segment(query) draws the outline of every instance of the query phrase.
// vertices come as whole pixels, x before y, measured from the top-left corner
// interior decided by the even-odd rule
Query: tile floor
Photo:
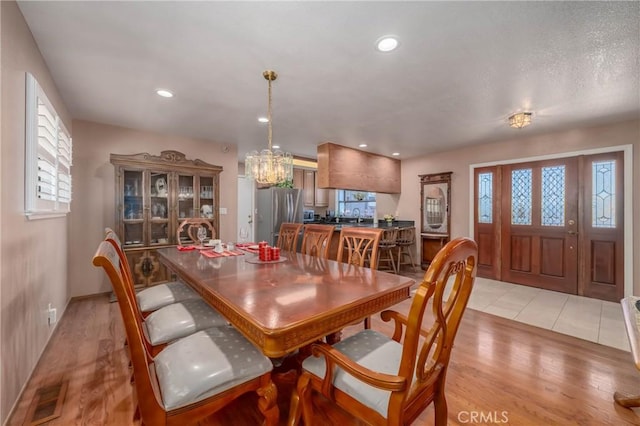
[[[524,286],[477,277],[468,307],[473,309],[580,338],[623,350],[630,351],[620,304]]]
[[[598,343],[631,352],[625,328],[621,305],[617,303],[588,298],[483,278],[476,278],[468,307],[480,311]],[[403,270],[402,274],[420,282],[425,271],[413,271]]]

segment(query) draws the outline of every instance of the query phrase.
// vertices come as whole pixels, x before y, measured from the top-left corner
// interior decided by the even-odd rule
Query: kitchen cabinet
[[[433,259],[438,252],[450,239],[450,204],[451,178],[452,172],[420,175],[421,189],[421,230],[420,234],[421,240],[421,265],[423,269],[427,269]]]
[[[178,244],[178,238],[185,241],[190,240],[186,234],[177,236],[178,225],[185,219],[195,217],[205,218],[210,221],[214,229],[219,233],[219,175],[222,171],[222,167],[206,163],[200,160],[187,160],[185,155],[177,151],[163,151],[158,157],[146,153],[131,155],[111,154],[110,159],[115,168],[115,229],[122,242],[124,250],[130,264],[135,284],[139,286],[147,286],[169,280],[170,274],[158,259],[154,249]],[[219,235],[212,235],[208,238],[215,238]]]
[[[304,169],[297,168],[293,168],[293,186],[294,188],[303,190],[304,188]]]
[[[330,143],[323,143],[317,147],[317,184],[326,190],[328,188],[380,193],[397,194],[401,193],[401,165],[400,160]]]
[[[329,199],[328,190],[323,188],[318,188],[317,183],[317,172],[313,170],[304,170],[303,185],[303,198],[305,207],[327,207],[329,204]]]

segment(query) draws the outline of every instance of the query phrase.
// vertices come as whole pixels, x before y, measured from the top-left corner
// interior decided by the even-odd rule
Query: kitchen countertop
[[[371,222],[363,222],[359,223],[355,222],[332,222],[314,221],[313,223],[319,224],[334,225],[335,227],[335,231],[340,231],[344,227],[360,227],[375,228],[379,228],[383,229],[391,227],[405,228],[408,227],[415,226],[415,221],[403,220],[397,220],[390,223],[389,225],[386,221],[379,221],[377,225]]]

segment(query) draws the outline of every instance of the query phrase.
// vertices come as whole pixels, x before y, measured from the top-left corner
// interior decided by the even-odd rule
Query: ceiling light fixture
[[[519,129],[527,126],[531,124],[532,113],[528,112],[518,113],[513,115],[508,118],[510,127],[517,128]]]
[[[159,89],[157,90],[156,91],[157,95],[162,96],[160,97],[170,98],[174,96],[173,93],[165,89]]]
[[[361,144],[359,144],[360,149],[361,148],[363,148],[367,147],[367,144],[363,143]]]
[[[263,150],[259,153],[256,151],[252,151],[247,154],[245,158],[245,175],[259,183],[265,185],[274,185],[293,180],[293,158],[291,154],[272,150],[272,83],[277,77],[277,72],[270,70],[263,71],[263,77],[268,80],[268,149]]]
[[[262,123],[266,123],[269,122],[269,119],[265,117],[260,117],[259,116],[258,121]]]
[[[396,36],[389,35],[379,38],[376,42],[376,47],[378,51],[383,52],[389,52],[395,50],[398,46],[399,42]]]
[[[395,152],[391,154],[393,155],[391,156],[398,156],[401,154],[397,152]]]

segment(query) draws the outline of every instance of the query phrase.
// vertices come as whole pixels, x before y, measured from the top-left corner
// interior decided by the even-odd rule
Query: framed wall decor
[[[436,254],[450,239],[450,210],[451,178],[452,172],[444,172],[440,173],[420,175],[421,189],[421,227],[422,267],[426,269]]]

